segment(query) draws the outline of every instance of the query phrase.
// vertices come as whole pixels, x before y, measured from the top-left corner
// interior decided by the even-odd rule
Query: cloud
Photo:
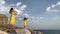
[[[12,6],[14,8],[15,11],[19,12],[17,14],[24,13],[22,11],[25,10],[26,7],[27,7],[26,5],[23,4],[23,5],[21,5],[22,3],[21,2],[17,2],[16,4],[10,4],[9,6],[4,0],[0,0],[0,13],[6,14],[5,13],[9,13],[9,11]],[[21,5],[21,6],[20,5]],[[19,8],[20,7],[20,8]]]
[[[60,5],[60,2],[59,2],[55,5]]]
[[[15,8],[14,10],[18,13],[16,14],[20,14],[23,13],[19,10]]]
[[[59,8],[60,10],[60,2],[59,2],[55,4],[50,5],[52,6],[47,7],[47,10],[46,8],[47,12],[60,12]]]
[[[25,17],[28,18],[31,17],[26,13],[22,15]]]
[[[57,5],[52,4],[51,7],[53,8]]]
[[[27,6],[26,5],[22,5],[20,8],[21,10],[25,10],[25,9]]]
[[[50,10],[51,7],[48,7],[47,10],[47,11],[51,11]]]
[[[18,2],[16,5],[17,7],[21,5],[21,2]]]
[[[5,4],[5,1],[4,0],[0,0],[0,4]]]

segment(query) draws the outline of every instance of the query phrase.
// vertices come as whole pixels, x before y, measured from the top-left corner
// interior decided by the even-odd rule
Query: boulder
[[[31,34],[31,32],[27,29],[18,29],[16,30],[17,34]]]
[[[6,15],[2,14],[0,14],[0,25],[4,25],[8,23],[8,17]]]

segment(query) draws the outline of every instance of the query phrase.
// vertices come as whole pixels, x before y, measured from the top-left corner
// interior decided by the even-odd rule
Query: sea
[[[39,31],[43,33],[44,34],[60,34],[60,30],[37,30],[35,31]]]

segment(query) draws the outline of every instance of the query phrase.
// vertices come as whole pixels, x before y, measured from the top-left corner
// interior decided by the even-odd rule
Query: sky
[[[0,13],[2,14],[6,14],[4,15],[8,16],[8,17],[10,20],[10,16],[9,11],[12,6],[16,12],[17,10],[17,15],[15,15],[15,26],[23,27],[23,18],[26,17],[27,19],[27,28],[34,29],[47,30],[60,30],[60,0],[0,0]],[[9,24],[9,21],[8,22]]]

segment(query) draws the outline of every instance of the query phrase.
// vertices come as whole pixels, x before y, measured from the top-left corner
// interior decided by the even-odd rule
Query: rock
[[[6,32],[12,34],[17,34],[16,30],[12,29],[14,30],[10,30]]]
[[[8,17],[6,15],[2,14],[0,14],[0,25],[4,25],[8,23]]]
[[[42,32],[38,31],[37,34],[44,34]]]
[[[9,33],[2,31],[0,31],[0,34],[9,34]]]
[[[31,34],[31,32],[27,29],[18,29],[16,30],[17,34]]]

